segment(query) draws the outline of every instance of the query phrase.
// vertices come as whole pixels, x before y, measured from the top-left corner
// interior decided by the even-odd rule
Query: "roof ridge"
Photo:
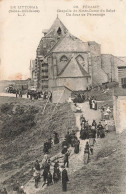
[[[124,63],[126,64],[126,62],[119,58],[120,57],[115,56],[114,57],[118,59]]]

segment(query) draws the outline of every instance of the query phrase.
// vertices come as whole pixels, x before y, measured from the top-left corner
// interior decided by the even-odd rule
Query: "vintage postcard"
[[[65,192],[79,194],[126,194],[126,92],[126,0],[0,0],[0,194],[57,194]]]

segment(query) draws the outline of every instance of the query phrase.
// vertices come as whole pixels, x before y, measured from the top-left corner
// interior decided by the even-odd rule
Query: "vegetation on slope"
[[[0,107],[1,113],[0,122],[1,126],[0,137],[1,138],[0,145],[0,151],[1,155],[0,160],[0,173],[1,175],[0,182],[6,185],[10,185],[16,178],[22,183],[27,182],[31,177],[31,169],[33,165],[33,162],[37,159],[42,162],[43,154],[43,145],[44,141],[50,137],[53,137],[53,130],[59,133],[60,138],[63,138],[65,133],[67,132],[68,128],[76,129],[74,115],[68,103],[55,105],[55,104],[48,103],[44,112],[45,102],[37,100],[38,101],[32,101],[28,99],[11,98],[7,97],[0,97]],[[62,145],[58,144],[51,149],[50,156],[51,156],[62,150],[61,149],[61,146]]]

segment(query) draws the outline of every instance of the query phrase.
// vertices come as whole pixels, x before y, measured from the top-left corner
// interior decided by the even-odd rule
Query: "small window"
[[[61,28],[59,27],[57,31],[57,34],[60,35],[61,35]]]
[[[126,88],[126,78],[121,78],[122,88]]]
[[[66,62],[64,61],[68,61],[68,58],[64,55],[60,58],[60,62],[62,61]]]

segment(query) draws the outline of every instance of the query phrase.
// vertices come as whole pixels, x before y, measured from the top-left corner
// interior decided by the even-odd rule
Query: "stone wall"
[[[92,84],[96,85],[99,84],[104,83],[108,81],[108,77],[107,75],[101,67],[101,46],[95,42],[89,42],[89,49],[91,54],[91,58],[92,72]]]
[[[118,74],[117,67],[120,61],[120,59],[112,55],[108,54],[102,54],[101,57],[101,64],[102,68],[106,73],[108,75],[108,79],[109,83],[111,81],[118,81]]]
[[[83,77],[79,78],[75,77],[77,78],[57,78],[56,81],[56,85],[59,86],[63,86],[64,85],[74,91],[82,90],[86,90],[88,84],[89,86],[90,84],[90,79],[88,78],[81,78]]]
[[[52,102],[55,103],[61,103],[65,102],[69,100],[69,97],[71,97],[71,90],[70,90],[65,87],[54,87],[56,88],[52,88]]]
[[[119,133],[123,132],[123,130],[126,130],[126,96],[114,96],[113,103],[113,108],[114,118],[115,122],[116,132]]]

